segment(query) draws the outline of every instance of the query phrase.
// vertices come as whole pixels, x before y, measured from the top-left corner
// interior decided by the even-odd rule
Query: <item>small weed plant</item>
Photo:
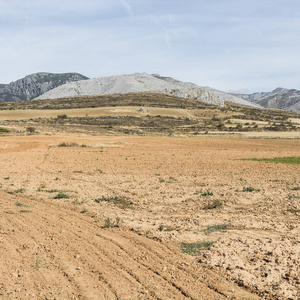
[[[16,202],[15,205],[19,207],[31,207],[28,205],[26,205],[19,202]]]
[[[203,231],[205,235],[208,235],[212,233],[212,232],[225,230],[229,227],[228,226],[227,224],[221,224],[219,225],[213,225],[209,226],[205,229]]]
[[[193,256],[198,255],[200,254],[202,250],[209,250],[214,243],[213,241],[199,241],[201,242],[189,243],[181,243],[179,247],[183,253],[186,253]]]
[[[243,192],[259,192],[260,190],[261,189],[256,189],[251,186],[247,187],[243,187]]]
[[[213,192],[208,189],[204,191],[202,189],[197,191],[193,194],[196,195],[200,195],[205,197],[210,196],[214,195],[213,194]]]
[[[55,199],[61,199],[66,198],[64,199],[68,199],[71,197],[69,195],[64,193],[60,191],[54,198]]]
[[[120,220],[118,217],[113,221],[109,218],[106,219],[105,222],[104,226],[102,227],[106,228],[110,228],[119,227],[120,225]]]
[[[214,200],[214,201],[210,203],[205,206],[204,207],[205,210],[212,209],[221,208],[223,206],[223,202],[219,200]]]
[[[127,208],[131,208],[134,203],[128,198],[123,196],[111,196],[107,197],[103,196],[101,198],[95,199],[95,202],[99,203],[101,202],[105,202],[112,203],[119,207],[120,208],[126,209]]]

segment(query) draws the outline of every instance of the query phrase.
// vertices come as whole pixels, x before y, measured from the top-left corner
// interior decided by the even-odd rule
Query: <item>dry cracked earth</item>
[[[300,196],[299,165],[279,164],[241,159],[299,156],[299,139],[248,139],[189,137],[127,137],[63,135],[34,136],[4,136],[0,138],[0,251],[1,255],[0,274],[0,299],[231,299],[299,299],[300,276],[299,200]],[[211,246],[194,256],[181,252],[181,243],[195,243],[201,241],[210,242]],[[58,147],[62,143],[76,143],[71,147]],[[124,204],[112,200],[121,199]]]

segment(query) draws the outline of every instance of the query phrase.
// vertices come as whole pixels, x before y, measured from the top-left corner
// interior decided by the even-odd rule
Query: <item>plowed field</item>
[[[108,137],[70,136],[50,136],[0,137],[0,299],[231,299],[297,299],[299,295],[299,275],[300,253],[299,228],[299,165],[292,165],[240,160],[247,158],[268,158],[299,155],[299,140],[254,140],[191,138]],[[180,244],[211,240],[213,246],[193,256],[180,252]],[[108,219],[119,226],[106,226]],[[126,203],[113,202],[112,199],[123,199]],[[217,199],[221,205],[214,208]],[[61,147],[62,142],[68,146]]]

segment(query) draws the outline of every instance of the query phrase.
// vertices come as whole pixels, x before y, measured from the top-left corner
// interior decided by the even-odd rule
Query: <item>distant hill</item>
[[[87,77],[77,73],[63,73],[59,74],[51,73],[36,73],[27,76],[23,78],[9,84],[0,84],[0,102],[16,101],[25,100],[30,100],[35,98],[50,90],[68,82],[71,82],[80,80],[84,80],[88,79]]]
[[[250,106],[259,107],[257,104],[223,93],[217,93],[215,90],[199,86],[192,83],[179,81],[170,77],[164,77],[157,74],[150,75],[146,73],[136,73],[132,74],[95,78],[87,80],[67,83],[45,93],[36,99],[53,99],[66,97],[92,95],[121,94],[143,92],[152,92],[170,95],[197,100],[207,103],[218,105],[223,105],[226,100],[223,95],[228,95],[231,99],[230,101]]]
[[[295,89],[278,88],[270,92],[266,92],[250,94],[233,94],[233,95],[258,104],[265,108],[281,109],[295,112],[300,113],[300,91]]]

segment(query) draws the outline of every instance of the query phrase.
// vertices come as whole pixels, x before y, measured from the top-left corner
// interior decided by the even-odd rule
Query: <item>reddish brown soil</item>
[[[238,160],[244,158],[267,158],[299,155],[299,140],[255,140],[192,138],[57,136],[12,137],[0,138],[0,162],[1,204],[0,243],[1,254],[0,275],[0,298],[9,299],[218,299],[226,298],[249,299],[259,297],[273,299],[298,299],[300,284],[299,277],[300,269],[299,213],[290,210],[299,210],[299,166]],[[197,256],[182,254],[177,246],[181,242],[204,241],[215,241],[212,249],[203,251]],[[93,200],[103,197],[123,196],[134,203],[128,209],[103,201],[98,203]],[[102,228],[108,217],[113,221],[120,219],[120,228]],[[63,142],[76,142],[90,147],[56,147]],[[224,206],[214,209],[204,209],[215,200],[221,201]],[[68,194],[70,199],[53,199],[59,191]],[[242,192],[248,186],[256,189],[251,192]],[[213,195],[200,195],[209,190]],[[217,225],[225,227],[215,231]]]

